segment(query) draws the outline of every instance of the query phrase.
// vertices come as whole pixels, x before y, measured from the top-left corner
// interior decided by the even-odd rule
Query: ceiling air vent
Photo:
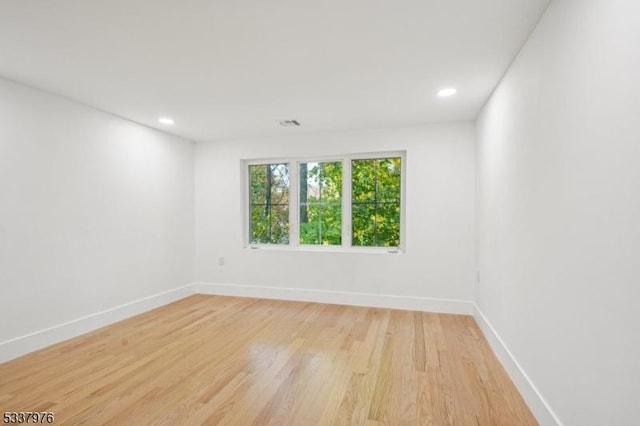
[[[279,123],[281,127],[297,127],[301,125],[299,121],[295,120],[280,120]]]

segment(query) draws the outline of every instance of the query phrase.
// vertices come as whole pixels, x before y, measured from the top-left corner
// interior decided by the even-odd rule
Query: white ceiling
[[[199,141],[299,132],[374,127],[474,119],[550,0],[88,0],[0,0],[0,75],[53,92],[143,124]],[[444,86],[457,86],[458,95],[445,99],[436,98],[435,91]],[[277,121],[283,119],[298,119],[303,125],[298,128],[281,128]],[[169,128],[156,122],[161,114],[175,118],[176,124]]]

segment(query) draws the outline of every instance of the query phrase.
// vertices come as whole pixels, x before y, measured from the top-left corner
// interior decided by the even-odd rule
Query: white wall
[[[0,342],[12,339],[164,291],[192,283],[194,270],[194,200],[193,175],[194,147],[192,143],[6,80],[0,80]]]
[[[303,134],[289,137],[196,144],[196,278],[199,282],[241,285],[270,286],[301,289],[463,300],[472,301],[475,264],[474,247],[474,180],[475,136],[473,123],[464,123],[344,133]],[[244,249],[241,173],[241,159],[341,154],[392,150],[406,150],[406,204],[406,254],[319,253]],[[218,257],[225,257],[226,265],[219,266]]]
[[[640,389],[640,316],[637,304],[640,296],[640,24],[640,3],[629,0],[555,0],[478,119],[479,152],[477,166],[478,256],[481,275],[478,305],[561,421],[568,425],[638,425],[638,399]]]

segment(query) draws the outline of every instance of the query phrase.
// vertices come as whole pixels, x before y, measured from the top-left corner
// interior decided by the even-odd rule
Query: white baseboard
[[[194,283],[184,286],[143,298],[93,314],[51,327],[0,343],[0,363],[2,363],[37,350],[86,333],[164,305],[194,294]]]
[[[562,423],[542,396],[536,387],[517,361],[504,342],[476,304],[474,304],[474,317],[476,321],[496,355],[504,367],[513,382],[541,426],[561,426]]]
[[[383,308],[469,315],[473,314],[473,303],[469,301],[427,298],[419,297],[350,292],[278,287],[222,284],[202,283],[195,283],[195,293],[231,296],[300,301]]]

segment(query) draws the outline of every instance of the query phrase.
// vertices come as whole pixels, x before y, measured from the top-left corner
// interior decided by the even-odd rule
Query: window
[[[342,239],[342,162],[307,162],[299,164],[300,179],[299,184],[299,244],[341,245]]]
[[[396,247],[400,245],[400,204],[401,174],[401,158],[391,158],[352,160],[352,246],[373,246]]]
[[[262,164],[249,166],[250,186],[250,243],[285,244],[289,243],[289,164]]]
[[[253,247],[269,246],[327,249],[361,248],[365,250],[379,248],[391,249],[401,248],[403,241],[403,153],[380,153],[376,154],[352,155],[335,158],[291,159],[279,161],[249,161],[245,163],[248,171],[248,243]]]

